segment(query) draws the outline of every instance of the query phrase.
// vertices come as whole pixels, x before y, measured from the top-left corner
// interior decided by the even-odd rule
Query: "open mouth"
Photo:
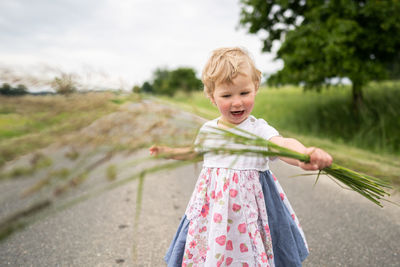
[[[231,113],[234,117],[238,117],[244,114],[244,110],[240,110],[242,111],[231,111]]]

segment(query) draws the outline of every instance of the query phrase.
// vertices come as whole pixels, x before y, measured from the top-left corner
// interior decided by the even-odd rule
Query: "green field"
[[[304,91],[299,87],[261,88],[257,95],[253,115],[265,119],[283,135],[296,138],[308,146],[318,146],[325,149],[333,155],[337,163],[359,171],[384,178],[393,180],[396,184],[400,184],[400,98],[400,84],[392,82],[372,83],[364,90],[365,107],[358,116],[354,113],[351,103],[351,89],[345,86],[324,89],[320,92],[312,91]],[[178,94],[173,98],[161,98],[164,100],[210,119],[218,116],[218,112],[201,91],[192,95]]]
[[[90,93],[86,94],[76,94],[68,96],[63,96],[59,95],[53,96],[38,96],[0,97],[0,167],[6,162],[14,159],[19,156],[43,147],[60,140],[63,136],[80,129],[86,126],[98,118],[116,110],[121,101],[126,101],[127,97],[119,97],[112,93]]]

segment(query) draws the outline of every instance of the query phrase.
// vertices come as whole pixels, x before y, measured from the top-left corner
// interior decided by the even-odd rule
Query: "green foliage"
[[[109,181],[112,181],[116,179],[117,177],[117,169],[115,165],[113,164],[112,164],[108,166],[106,170],[106,176]]]
[[[140,91],[141,91],[145,93],[154,93],[154,89],[152,85],[148,82],[146,82],[148,81],[144,82],[142,86]]]
[[[202,84],[200,80],[196,76],[195,71],[191,68],[178,68],[174,70],[169,70],[166,68],[159,68],[154,71],[153,76],[153,83],[145,82],[141,89],[144,92],[149,93],[153,93],[163,95],[173,96],[177,91],[182,91],[186,93],[190,93],[194,91],[201,90]]]
[[[122,99],[116,98],[115,99],[111,99],[111,102],[115,104],[120,105],[126,102]]]
[[[13,87],[9,84],[7,83],[3,83],[2,87],[0,87],[0,95],[13,96],[15,96],[27,94],[27,88],[26,86],[21,84],[17,85],[17,87]]]
[[[172,88],[174,93],[179,90],[181,90],[186,93],[189,93],[193,91],[201,90],[202,88],[202,83],[198,78],[197,80],[196,74],[194,70],[190,68],[179,68],[170,72],[169,83],[169,87]]]
[[[109,101],[111,102],[118,105],[121,105],[128,102],[135,102],[139,100],[138,95],[134,94],[127,95],[119,94],[115,94],[115,97]]]
[[[173,91],[172,88],[170,88],[169,84],[170,72],[168,69],[164,68],[158,68],[154,71],[153,76],[153,84],[154,92],[158,94],[173,95]]]
[[[74,149],[71,150],[65,153],[65,157],[71,160],[72,161],[76,160],[79,156],[80,155],[78,151]]]
[[[304,92],[299,88],[286,88],[278,90],[262,90],[258,93],[253,114],[257,117],[263,117],[276,128],[295,133],[329,139],[337,143],[342,143],[380,153],[384,152],[400,155],[400,137],[397,132],[400,127],[400,110],[396,107],[400,106],[400,83],[369,83],[365,88],[365,104],[358,115],[352,112],[352,104],[349,100],[351,94],[348,87],[335,88],[334,90],[325,88],[319,93],[311,91]]]
[[[132,92],[135,93],[140,93],[141,89],[140,86],[136,85],[132,87]]]
[[[77,90],[76,85],[77,87],[77,84],[75,80],[75,76],[72,74],[61,73],[60,77],[55,77],[51,84],[52,87],[57,93],[62,94],[70,94],[76,91]]]
[[[399,54],[394,61],[395,62],[391,62],[387,65],[387,69],[389,73],[389,79],[396,80],[400,80],[400,54]]]
[[[242,0],[241,24],[247,27],[250,33],[267,32],[267,36],[264,40],[264,51],[271,51],[273,41],[283,41],[282,45],[277,54],[284,62],[284,68],[269,79],[269,83],[277,85],[287,83],[304,83],[307,88],[320,88],[325,84],[329,84],[331,78],[349,78],[353,85],[353,104],[360,108],[362,101],[362,86],[371,80],[377,80],[386,78],[395,71],[394,63],[400,54],[400,15],[400,2],[395,0],[381,1],[319,1],[315,0],[307,1],[291,1],[281,0],[275,1],[253,0]]]
[[[50,172],[50,174],[54,179],[54,177],[58,177],[63,180],[67,179],[71,172],[71,170],[67,168],[63,168],[55,170],[54,170]]]

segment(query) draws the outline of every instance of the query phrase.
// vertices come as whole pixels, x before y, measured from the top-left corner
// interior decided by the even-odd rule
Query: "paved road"
[[[310,256],[304,261],[304,266],[400,266],[400,207],[392,205],[386,205],[384,209],[379,207],[355,193],[341,188],[326,177],[321,177],[317,185],[312,189],[315,177],[284,178],[300,172],[297,168],[279,162],[272,167],[286,192],[302,224],[310,249]],[[399,196],[393,197],[399,204]]]
[[[0,244],[0,266],[164,266],[162,258],[174,233],[188,201],[200,168],[200,164],[184,166],[174,170],[151,174],[142,179],[137,179],[127,184],[90,199],[32,225]],[[325,177],[321,177],[315,188],[312,188],[314,177],[306,177],[286,178],[301,171],[278,161],[272,164],[272,169],[280,181],[293,205],[305,231],[311,252],[303,266],[400,266],[400,208],[389,205],[382,209],[353,193],[342,189]]]

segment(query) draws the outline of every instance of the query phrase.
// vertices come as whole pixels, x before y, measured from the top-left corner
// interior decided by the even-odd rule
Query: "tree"
[[[60,94],[69,94],[74,92],[77,90],[76,87],[77,84],[75,80],[75,76],[72,74],[61,73],[60,77],[55,77],[51,84],[51,85],[56,92]]]
[[[141,89],[141,87],[137,85],[134,85],[132,88],[132,92],[135,93],[140,93]]]
[[[201,89],[202,85],[202,83],[196,76],[196,75],[195,71],[191,68],[179,68],[175,70],[173,70],[170,74],[169,81],[169,85],[173,90],[174,92],[180,90],[181,90],[187,93]]]
[[[172,96],[173,92],[172,87],[171,89],[169,85],[170,71],[166,68],[158,68],[154,71],[153,76],[153,84],[154,92],[157,94],[162,94]]]
[[[152,86],[155,94],[162,94],[172,96],[178,91],[183,91],[189,93],[193,91],[201,89],[202,83],[196,76],[195,72],[192,68],[188,68],[182,67],[171,71],[166,68],[159,68],[154,71],[153,76],[153,82]]]
[[[264,44],[263,51],[271,51],[273,41],[281,41],[282,44],[276,56],[284,60],[284,68],[271,77],[268,82],[273,84],[290,83],[304,83],[307,88],[319,88],[325,84],[329,84],[331,78],[349,78],[352,83],[353,104],[357,111],[363,103],[362,87],[369,81],[387,78],[400,50],[400,1],[393,0],[381,1],[355,0],[351,1],[341,0],[332,0],[328,1],[318,0],[266,0],[241,0],[241,16],[240,23],[251,33],[267,32],[266,36],[263,40]]]
[[[400,50],[397,56],[396,56],[394,61],[389,63],[387,66],[387,69],[389,73],[389,79],[396,80],[400,79]]]
[[[145,93],[154,93],[154,89],[152,85],[148,82],[146,82],[148,81],[144,82],[142,86],[140,91],[141,91]]]
[[[17,87],[15,88],[11,86],[11,85],[7,83],[3,83],[2,87],[0,87],[0,94],[2,95],[13,96],[17,96],[27,94],[27,88],[25,85],[21,84],[17,85]]]
[[[21,84],[19,84],[14,90],[16,95],[22,95],[27,94],[28,89],[25,85]]]
[[[0,94],[5,95],[10,95],[12,90],[12,89],[11,85],[7,83],[3,83],[2,87],[0,89]]]

